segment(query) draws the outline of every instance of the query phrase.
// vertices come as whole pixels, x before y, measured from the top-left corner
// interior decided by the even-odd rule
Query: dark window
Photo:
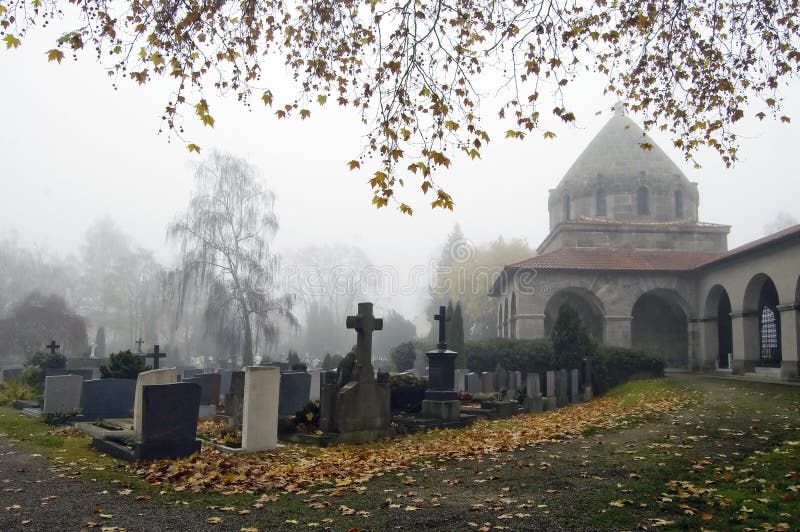
[[[637,214],[644,215],[649,214],[649,196],[648,189],[643,186],[638,189],[637,194]]]
[[[596,215],[602,217],[607,216],[607,205],[606,194],[604,190],[601,189],[597,191],[596,200]]]
[[[764,306],[761,311],[760,316],[760,358],[763,363],[771,363],[780,359],[780,353],[778,339],[778,321],[776,318],[776,311],[769,306]]]
[[[678,219],[682,219],[684,215],[683,198],[682,191],[676,190],[674,195],[675,199],[675,217]]]
[[[570,196],[565,194],[563,202],[564,201],[563,209],[564,207],[564,220],[570,220],[571,218],[571,213]]]

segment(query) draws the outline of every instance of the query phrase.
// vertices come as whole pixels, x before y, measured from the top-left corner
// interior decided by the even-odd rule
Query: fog
[[[312,246],[356,246],[370,263],[397,280],[387,289],[362,295],[374,298],[380,312],[395,310],[415,323],[421,335],[428,320],[430,274],[456,222],[474,246],[484,246],[502,236],[505,240],[522,239],[535,249],[548,232],[547,196],[578,155],[611,115],[614,99],[598,97],[598,81],[588,76],[569,96],[579,120],[575,127],[555,127],[556,140],[544,140],[539,133],[522,140],[503,140],[504,124],[494,119],[496,106],[491,99],[482,108],[493,139],[478,161],[456,156],[450,169],[435,179],[456,199],[454,212],[433,211],[413,180],[399,194],[416,209],[411,218],[392,207],[376,210],[371,204],[368,159],[361,171],[349,172],[346,162],[359,156],[366,132],[357,115],[330,105],[313,108],[310,120],[279,120],[259,103],[250,111],[229,98],[208,99],[216,122],[212,130],[187,116],[184,139],[158,132],[170,87],[157,83],[141,87],[122,79],[116,91],[106,73],[87,55],[77,62],[47,63],[45,36],[30,37],[20,49],[0,51],[0,69],[5,75],[0,91],[4,109],[0,137],[0,240],[13,235],[20,247],[45,251],[68,263],[77,261],[88,229],[99,220],[110,219],[134,246],[152,251],[152,260],[168,268],[178,265],[177,248],[165,242],[165,227],[188,205],[195,165],[214,148],[242,157],[260,169],[264,184],[276,194],[275,211],[281,224],[273,244],[286,266],[296,260],[299,252]],[[741,161],[728,170],[710,150],[699,155],[700,170],[684,162],[668,138],[656,132],[650,133],[692,181],[699,183],[701,220],[732,225],[728,246],[732,248],[759,237],[782,215],[784,220],[800,219],[796,121],[788,124],[744,119],[739,128]],[[785,89],[785,114],[800,121],[800,103],[796,86]],[[202,146],[201,156],[186,151],[185,139]],[[284,76],[279,66],[272,75]]]

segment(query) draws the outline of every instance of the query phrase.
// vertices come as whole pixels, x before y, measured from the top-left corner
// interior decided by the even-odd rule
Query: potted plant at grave
[[[101,379],[111,378],[136,379],[139,373],[151,369],[144,361],[143,357],[133,353],[129,350],[116,353],[110,355],[108,364],[100,365]]]

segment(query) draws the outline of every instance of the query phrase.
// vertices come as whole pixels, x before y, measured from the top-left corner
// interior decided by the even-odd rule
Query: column
[[[798,346],[800,343],[798,337],[800,325],[800,311],[797,305],[783,305],[776,307],[780,313],[781,333],[781,379],[797,378],[800,370],[798,358]]]

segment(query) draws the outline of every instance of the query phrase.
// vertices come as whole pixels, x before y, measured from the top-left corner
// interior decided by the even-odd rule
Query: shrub
[[[136,379],[139,373],[152,369],[145,363],[144,358],[128,350],[116,353],[110,355],[108,364],[105,364],[100,367],[101,378],[113,378]]]
[[[0,406],[10,405],[17,400],[33,399],[36,395],[35,390],[31,387],[23,383],[17,379],[8,379],[1,383],[0,384]]]
[[[39,395],[43,393],[44,381],[46,374],[46,370],[37,365],[29,365],[24,368],[22,375],[22,382],[35,391],[35,393]]]
[[[42,352],[37,352],[31,359],[30,364],[45,369],[64,369],[66,366],[66,356],[60,353]]]
[[[557,318],[553,328],[551,339],[556,366],[561,369],[578,368],[583,358],[595,351],[595,345],[574,307],[569,304],[563,304],[559,309]]]
[[[45,424],[50,425],[62,425],[73,421],[77,418],[78,412],[76,411],[72,411],[70,412],[46,412],[42,414],[42,419]]]
[[[427,381],[416,377],[410,374],[395,375],[390,378],[391,400],[391,407],[393,411],[417,411],[421,406],[427,386]]]
[[[559,368],[554,367],[554,359],[552,346],[549,339],[524,340],[500,338],[466,343],[464,348],[466,355],[467,365],[473,372],[492,371],[499,365],[506,369],[527,372],[538,372]]]
[[[404,342],[391,349],[389,355],[398,371],[406,371],[413,368],[416,357],[415,347],[412,342]]]
[[[665,363],[662,357],[644,351],[603,345],[598,347],[596,355],[592,359],[592,379],[593,389],[596,394],[603,393],[616,386],[639,376],[644,377],[661,377],[664,373]]]

